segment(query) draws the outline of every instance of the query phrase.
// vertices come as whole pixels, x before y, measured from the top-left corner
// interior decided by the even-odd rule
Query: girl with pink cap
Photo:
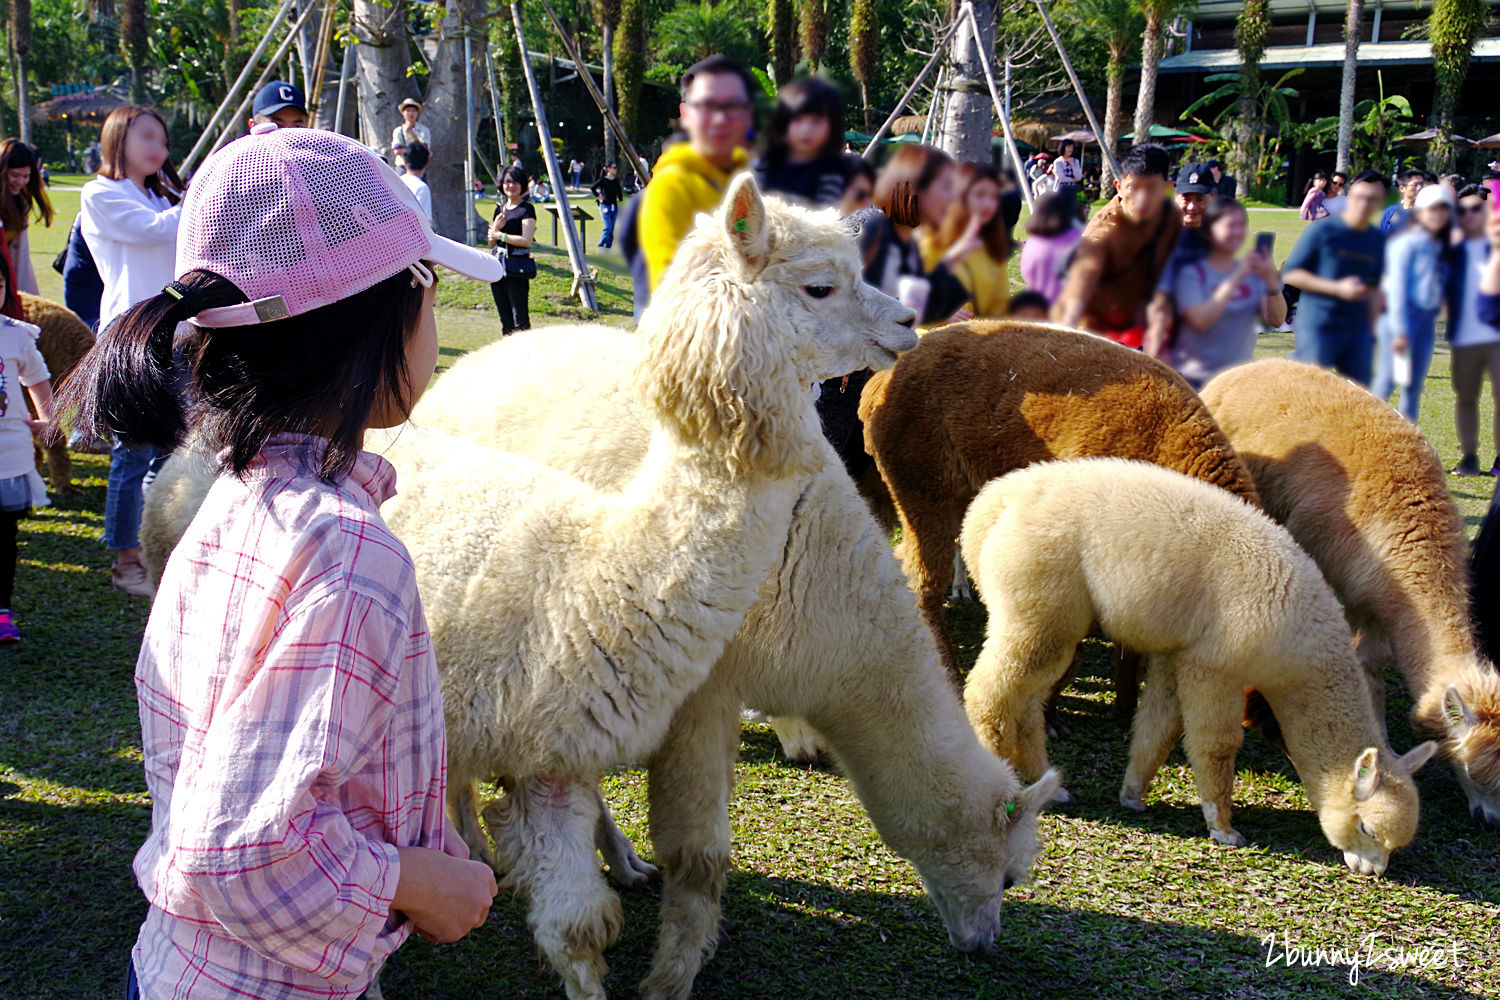
[[[436,236],[398,175],[354,141],[326,132],[286,128],[247,136],[205,161],[183,203],[173,282],[120,317],[80,365],[63,401],[87,429],[171,449],[190,426],[219,451],[221,474],[164,570],[136,666],[146,779],[153,803],[152,829],[133,866],[150,907],[131,956],[128,994],[143,997],[357,998],[409,933],[451,942],[483,923],[497,886],[489,866],[473,861],[443,817],[446,752],[442,696],[411,560],[378,511],[395,489],[395,470],[362,447],[366,430],[402,423],[433,374],[437,353],[430,263],[441,263],[485,282],[498,279],[499,264],[486,254]]]

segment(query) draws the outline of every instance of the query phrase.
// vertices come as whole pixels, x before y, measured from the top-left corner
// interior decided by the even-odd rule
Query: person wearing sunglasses
[[[1492,250],[1485,231],[1491,211],[1483,186],[1470,184],[1460,190],[1456,212],[1462,242],[1453,247],[1446,293],[1449,319],[1448,328],[1452,382],[1455,395],[1455,419],[1461,458],[1453,473],[1464,476],[1495,475],[1500,472],[1500,419],[1494,428],[1497,461],[1486,470],[1478,464],[1479,399],[1485,372],[1489,373],[1493,393],[1500,384],[1500,329],[1480,317],[1478,303],[1481,279]],[[1500,418],[1500,394],[1497,396],[1496,417]]]
[[[680,124],[688,139],[665,150],[655,165],[639,209],[639,248],[645,262],[649,288],[654,290],[660,283],[682,239],[690,229],[698,213],[711,211],[719,204],[731,175],[748,166],[747,138],[754,123],[751,76],[739,61],[716,54],[688,68],[681,81]]]

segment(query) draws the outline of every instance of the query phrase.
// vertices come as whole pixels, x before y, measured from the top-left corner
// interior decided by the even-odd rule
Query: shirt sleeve
[[[681,242],[693,224],[695,213],[684,186],[672,183],[671,174],[659,175],[660,183],[655,180],[647,188],[638,221],[639,242],[646,259],[650,288],[654,292],[659,285]]]
[[[1315,256],[1321,242],[1319,235],[1323,229],[1316,227],[1307,227],[1298,238],[1282,265],[1283,274],[1295,269],[1302,269],[1316,273],[1316,265]]]
[[[173,800],[172,862],[186,886],[232,936],[274,960],[343,985],[365,977],[375,944],[387,925],[400,873],[396,846],[368,838],[329,800],[329,791],[348,782],[383,744],[410,647],[411,625],[364,596],[341,590],[293,613],[268,643],[260,665],[237,693],[226,692],[196,754],[187,747]]]
[[[50,379],[51,374],[34,336],[25,338],[25,346],[18,352],[18,371],[20,384],[25,388]]]
[[[151,209],[129,194],[103,185],[85,187],[82,196],[82,226],[85,239],[99,239],[124,243],[145,244],[171,243],[176,239],[181,210],[181,203],[159,212]]]
[[[1213,289],[1210,285],[1207,269],[1198,263],[1184,265],[1178,269],[1175,283],[1172,290],[1180,316],[1188,308],[1208,300],[1213,295]],[[1185,316],[1182,321],[1187,322]]]
[[[1398,239],[1393,244],[1390,254],[1386,256],[1382,273],[1381,286],[1387,300],[1385,319],[1393,335],[1405,335],[1407,331],[1407,313],[1406,306],[1410,292],[1410,270],[1415,254],[1416,244],[1414,240]]]

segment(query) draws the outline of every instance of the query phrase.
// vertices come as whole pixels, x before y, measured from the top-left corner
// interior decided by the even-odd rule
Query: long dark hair
[[[776,163],[784,162],[788,155],[787,132],[793,120],[804,115],[816,115],[825,118],[829,125],[829,134],[818,154],[819,158],[834,156],[841,152],[844,145],[843,100],[837,88],[818,77],[803,77],[791,81],[780,89],[776,105],[766,129],[764,150],[767,160]]]
[[[115,108],[108,116],[100,131],[101,164],[98,176],[118,180],[127,178],[125,156],[126,138],[131,127],[139,118],[147,116],[155,119],[162,127],[165,134],[169,135],[165,121],[152,109],[130,105]],[[158,172],[147,177],[144,184],[148,190],[175,205],[180,201],[180,193],[186,189],[169,158]]]
[[[948,154],[934,147],[918,144],[901,146],[881,171],[876,182],[873,200],[875,205],[894,224],[914,227],[920,224],[920,193],[932,184],[943,171],[953,167],[954,162]]]
[[[1037,199],[1032,215],[1027,220],[1026,229],[1029,234],[1039,236],[1054,236],[1064,232],[1073,226],[1076,218],[1076,200],[1056,192],[1050,192]]]
[[[1330,180],[1329,176],[1326,172],[1319,170],[1314,173],[1309,179],[1305,187],[1304,193],[1305,195],[1313,189],[1317,180],[1321,178],[1326,182]]]
[[[0,145],[0,175],[11,169],[30,168],[31,173],[26,185],[18,195],[12,197],[6,188],[0,200],[0,220],[8,232],[13,234],[27,228],[29,215],[34,207],[43,224],[50,227],[54,217],[54,210],[42,181],[39,161],[31,149],[18,139],[6,138]]]
[[[527,195],[530,179],[523,168],[513,165],[508,165],[500,170],[498,182],[498,190],[499,200],[502,205],[506,199],[504,184],[507,179],[514,180],[519,186],[521,190],[520,198],[524,201]]]
[[[985,249],[994,260],[1002,262],[1008,259],[1010,251],[1010,239],[999,201],[1002,184],[998,170],[987,164],[965,161],[958,164],[954,187],[955,193],[943,223],[937,234],[937,243],[946,249],[957,242],[969,222],[968,196],[972,188],[979,183],[992,183],[996,188],[997,203],[995,215],[980,233]]]
[[[208,270],[191,270],[176,283],[181,299],[165,292],[138,303],[114,322],[77,366],[60,393],[59,408],[75,427],[165,449],[176,448],[191,423],[214,449],[227,449],[222,470],[241,476],[272,434],[287,431],[328,436],[317,474],[329,481],[350,470],[375,405],[392,398],[404,413],[412,401],[406,359],[406,341],[419,328],[424,290],[405,269],[368,289],[328,305],[282,320],[246,327],[198,329],[174,345],[176,327],[202,310],[246,301],[246,297],[232,282]],[[187,404],[184,399],[181,370],[186,369]]]

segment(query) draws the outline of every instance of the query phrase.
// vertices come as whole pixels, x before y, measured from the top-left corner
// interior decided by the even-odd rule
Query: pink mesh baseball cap
[[[247,303],[202,311],[190,321],[203,328],[251,325],[295,316],[346,298],[425,260],[490,283],[503,277],[503,265],[490,254],[435,234],[413,195],[394,171],[360,143],[335,133],[305,128],[258,130],[231,143],[205,161],[186,192],[179,229],[174,273],[179,277],[191,270],[203,268],[230,280],[251,300]]]

